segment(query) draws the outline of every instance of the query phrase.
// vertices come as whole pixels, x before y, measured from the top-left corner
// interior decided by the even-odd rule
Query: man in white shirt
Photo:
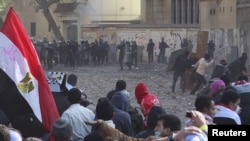
[[[94,120],[95,116],[95,115],[92,111],[85,107],[80,105],[81,97],[81,92],[80,90],[76,88],[72,88],[68,93],[68,100],[70,103],[70,104],[69,108],[65,111],[63,113],[61,117],[62,119],[66,119],[67,120],[71,123],[73,132],[72,135],[72,140],[75,141],[82,141],[85,137],[86,136],[91,133],[91,126],[87,125],[86,125],[84,121],[90,121]]]
[[[194,66],[196,69],[197,67],[195,75],[196,77],[197,82],[196,84],[191,91],[190,95],[191,93],[191,95],[195,95],[196,91],[199,90],[199,89],[202,84],[205,85],[207,84],[207,82],[205,78],[205,74],[208,68],[214,64],[215,60],[208,55],[210,54],[205,54],[204,57],[199,60]]]

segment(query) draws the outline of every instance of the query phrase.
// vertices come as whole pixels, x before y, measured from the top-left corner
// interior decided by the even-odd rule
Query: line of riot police
[[[77,66],[90,65],[88,64],[99,65],[104,64],[109,62],[109,55],[110,47],[107,41],[104,41],[100,38],[98,43],[97,39],[89,44],[88,40],[82,41],[81,40],[80,46],[77,41],[71,40],[64,42],[66,41],[57,41],[49,42],[45,37],[44,40],[40,41],[33,41],[33,43],[35,47],[41,63],[43,66],[49,68],[47,69],[53,68],[53,66],[58,64],[62,64],[66,67],[71,67],[73,68]]]

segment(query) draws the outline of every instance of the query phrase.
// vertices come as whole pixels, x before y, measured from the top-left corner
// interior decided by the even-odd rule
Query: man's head
[[[82,99],[82,94],[80,90],[76,88],[72,88],[68,93],[68,100],[71,104],[80,103],[80,102]]]
[[[220,59],[220,64],[224,65],[225,67],[227,64],[226,60],[222,59],[221,61]]]
[[[247,58],[247,53],[244,52],[244,54],[243,52],[241,58],[244,60],[248,59]]]
[[[52,135],[55,139],[57,141],[70,141],[72,133],[72,126],[69,121],[68,121],[65,119],[60,118],[56,120],[53,125],[52,131]]]
[[[127,89],[126,88],[126,82],[123,80],[118,80],[116,83],[116,90],[119,91]]]
[[[158,119],[159,116],[165,114],[166,114],[166,112],[163,107],[159,106],[154,106],[150,109],[147,119],[147,128],[150,129],[154,129],[157,123]]]
[[[111,120],[113,116],[113,106],[111,102],[108,98],[104,97],[101,98],[100,99],[99,97],[98,102],[96,106],[96,115],[97,119],[107,120]]]
[[[76,86],[77,82],[77,76],[75,74],[71,74],[68,76],[67,83],[68,83],[73,86]]]
[[[200,113],[204,113],[212,117],[214,116],[215,112],[215,104],[213,100],[212,101],[211,97],[204,95],[197,97],[195,101],[195,106],[196,110],[202,112]]]
[[[244,81],[248,82],[248,76],[244,75],[240,75],[238,78],[238,81],[246,80]]]
[[[205,60],[209,60],[210,58],[210,56],[207,52],[204,56]]]
[[[181,121],[176,115],[170,114],[166,114],[159,116],[156,126],[154,129],[155,132],[161,132],[160,136],[164,137],[168,136],[170,136],[175,132],[180,131],[181,127]]]
[[[232,90],[229,90],[225,91],[222,95],[221,99],[221,103],[229,107],[231,110],[236,111],[237,107],[238,108],[240,104],[240,97],[238,93],[237,92],[237,91]]]

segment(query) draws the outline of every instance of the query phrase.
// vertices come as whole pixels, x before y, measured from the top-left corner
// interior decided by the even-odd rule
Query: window
[[[230,11],[231,13],[233,8],[231,7],[230,7]]]
[[[172,9],[173,23],[176,24],[177,23],[176,20],[177,19],[176,16],[176,1],[174,0],[172,0]]]
[[[32,22],[31,25],[31,29],[30,32],[31,30],[30,36],[36,36],[36,23]]]
[[[183,2],[184,8],[184,23],[187,24],[188,22],[188,14],[187,1],[183,1],[184,3]]]
[[[214,10],[210,9],[210,15],[213,15],[213,11]]]
[[[48,31],[51,32],[51,25],[49,23],[48,27]]]
[[[223,13],[224,11],[224,6],[223,8]]]
[[[213,12],[212,12],[214,16],[215,14],[215,8],[213,8]]]
[[[182,24],[182,2],[183,1],[179,0],[179,24]]]
[[[190,3],[190,23],[193,24],[194,22],[195,17],[194,16],[194,12],[197,12],[195,11],[194,10],[194,4],[193,6],[194,2],[195,1],[191,0]]]

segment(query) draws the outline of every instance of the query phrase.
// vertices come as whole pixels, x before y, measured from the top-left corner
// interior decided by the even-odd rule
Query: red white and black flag
[[[33,113],[42,124],[45,130],[50,131],[54,121],[59,118],[59,114],[52,94],[48,84],[42,67],[35,49],[26,31],[19,18],[12,7],[10,9],[4,22],[2,28],[0,32],[0,107],[6,114],[11,121],[14,121],[16,117],[27,114]]]

